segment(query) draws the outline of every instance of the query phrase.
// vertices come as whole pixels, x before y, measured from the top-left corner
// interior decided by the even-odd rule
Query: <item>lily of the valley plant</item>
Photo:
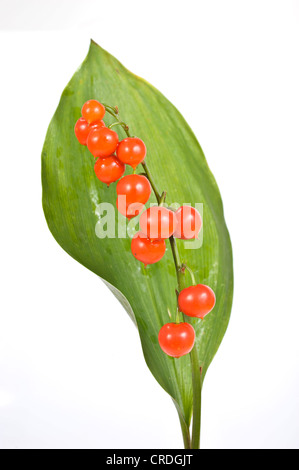
[[[92,41],[88,55],[63,92],[59,105],[49,127],[42,155],[43,205],[49,228],[58,242],[71,256],[98,275],[118,298],[138,328],[146,363],[156,379],[172,398],[178,412],[185,448],[197,450],[200,446],[201,391],[206,372],[220,344],[228,324],[232,302],[233,278],[231,243],[224,219],[222,203],[218,188],[195,136],[183,118],[167,99],[149,84],[129,72],[114,58]],[[98,236],[96,228],[101,221],[100,205],[104,202],[113,205],[112,218],[119,223],[136,222],[138,229],[133,232],[128,228],[126,237]],[[203,208],[201,213],[195,207],[199,202]]]

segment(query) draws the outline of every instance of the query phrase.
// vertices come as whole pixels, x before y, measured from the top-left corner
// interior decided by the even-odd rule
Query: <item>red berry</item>
[[[166,249],[166,245],[164,240],[153,240],[146,237],[142,232],[138,232],[133,238],[131,244],[131,250],[134,257],[146,265],[155,263],[162,259],[165,253]]]
[[[131,166],[135,169],[139,163],[143,161],[146,155],[146,147],[144,143],[141,139],[133,137],[128,137],[121,141],[118,146],[117,151],[117,156],[122,162]]]
[[[88,121],[88,123],[92,123],[96,121],[102,120],[105,114],[105,108],[101,103],[96,100],[88,100],[83,106],[81,111],[82,115],[82,117]]]
[[[138,215],[141,210],[143,209],[143,205],[147,202],[151,194],[151,186],[148,180],[145,176],[141,175],[131,174],[123,177],[117,184],[116,189],[118,196],[123,196],[123,198],[117,198],[117,206],[119,205],[120,209],[119,209],[122,214],[130,218]]]
[[[96,121],[90,124],[89,127],[90,131],[94,129],[96,129],[106,127],[104,122],[103,120],[100,120]]]
[[[88,137],[87,142],[87,146],[90,151],[94,157],[106,157],[111,155],[115,152],[118,142],[118,134],[114,131],[105,127],[100,128],[96,128],[91,131]]]
[[[99,180],[106,183],[109,187],[110,183],[117,181],[120,177],[121,178],[125,171],[125,165],[121,162],[114,156],[111,156],[103,158],[97,160],[94,166],[95,173]]]
[[[117,197],[116,202],[116,206],[118,210],[121,214],[129,219],[130,219],[137,216],[144,209],[144,205],[145,204],[136,202],[137,203],[132,203],[128,205],[126,202],[126,197],[122,195],[118,196]]]
[[[140,220],[140,228],[143,233],[147,235],[147,237],[155,239],[164,239],[168,238],[173,234],[175,230],[177,225],[177,221],[174,212],[164,207],[160,206],[153,206],[148,209],[141,215]]]
[[[195,339],[195,331],[193,327],[188,323],[167,323],[161,328],[159,332],[158,339],[161,349],[168,355],[172,357],[177,358],[187,354],[191,351],[194,345]]]
[[[180,311],[189,316],[193,317],[197,317],[202,319],[214,308],[216,301],[215,293],[213,291],[210,287],[202,284],[197,285],[193,286],[183,289],[180,293],[178,297],[178,302]]]
[[[178,223],[177,227],[173,235],[177,238],[184,239],[184,240],[198,238],[198,234],[200,230],[202,225],[202,221],[200,213],[196,209],[191,206],[181,206],[175,213]]]
[[[85,145],[86,145],[88,136],[90,131],[89,127],[89,123],[83,118],[82,117],[78,119],[75,125],[74,131],[77,138],[80,144]]]
[[[144,204],[147,202],[151,194],[151,186],[149,181],[144,175],[130,174],[132,175],[127,175],[122,178],[118,183],[116,189],[118,195],[126,195],[127,203],[129,204],[137,202],[140,202]]]

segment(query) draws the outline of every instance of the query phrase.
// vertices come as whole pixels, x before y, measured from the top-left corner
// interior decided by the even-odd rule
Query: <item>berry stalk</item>
[[[185,448],[200,449],[201,408],[201,370],[199,364],[196,348],[194,347],[189,354],[191,363],[192,375],[193,401],[192,437],[191,441],[189,428],[188,428],[180,415],[179,416]],[[185,271],[184,266],[181,262],[179,253],[175,238],[172,235],[169,239],[173,256],[176,271],[178,286],[178,292],[181,292],[185,287],[186,282],[185,277]],[[161,195],[149,169],[145,161],[140,164],[143,166],[144,172],[151,185],[159,206],[166,195],[164,191]],[[111,114],[122,127],[126,133],[128,137],[131,137],[129,130],[129,126],[121,120],[118,115],[118,110],[116,107],[117,113],[112,110],[113,108],[105,106],[107,112]],[[186,316],[184,314],[184,320],[188,321]]]
[[[200,438],[201,406],[201,370],[197,351],[195,347],[195,331],[188,317],[195,317],[203,319],[213,308],[215,304],[215,294],[209,286],[197,284],[193,272],[186,264],[182,264],[175,238],[186,240],[197,237],[202,225],[202,220],[198,211],[190,206],[182,206],[175,212],[165,206],[166,191],[160,192],[145,161],[146,151],[145,143],[140,139],[130,135],[129,126],[120,119],[118,107],[102,104],[96,100],[88,100],[82,107],[82,116],[76,123],[74,128],[75,134],[80,144],[85,145],[95,158],[94,170],[98,179],[109,186],[113,182],[118,181],[116,188],[117,196],[116,205],[120,213],[129,219],[138,215],[148,200],[153,189],[158,205],[146,210],[141,216],[139,221],[140,231],[132,239],[131,250],[134,257],[145,265],[158,262],[164,255],[166,249],[165,240],[169,238],[175,266],[177,279],[177,307],[176,322],[167,323],[159,330],[158,341],[160,346],[164,353],[175,358],[190,354],[192,375],[193,403],[192,440],[190,435],[189,424],[185,421],[181,411],[177,406],[184,441],[185,449],[198,449]],[[128,137],[120,141],[118,135],[112,128],[116,126],[121,126]],[[106,112],[116,120],[106,127],[103,118]],[[122,177],[127,164],[133,168],[133,174]],[[186,288],[186,269],[192,278],[192,286]],[[136,168],[140,163],[144,170],[144,174],[136,174]],[[183,315],[183,322],[180,321],[180,315]]]
[[[114,108],[110,106],[106,105],[104,105],[105,108],[108,113],[114,117],[117,122],[117,124],[121,125],[127,136],[128,137],[132,137],[129,130],[129,126],[124,122],[120,120],[118,113],[118,108],[116,107]],[[160,195],[160,193],[154,181],[150,171],[145,161],[144,161],[140,164],[143,166],[144,172],[146,175],[151,185],[158,203],[159,205],[161,200],[162,195]]]

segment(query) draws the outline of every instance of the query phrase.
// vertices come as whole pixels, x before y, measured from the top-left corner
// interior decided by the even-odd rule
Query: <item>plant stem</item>
[[[192,373],[193,401],[192,439],[191,441],[189,428],[179,411],[178,412],[181,426],[185,449],[199,449],[200,447],[201,410],[201,369],[200,369],[196,347],[194,347],[190,353],[190,357]],[[196,282],[192,271],[185,265],[181,263],[180,257],[175,238],[172,235],[169,239],[172,251],[176,272],[178,287],[178,293],[186,287],[185,271],[186,267],[191,275],[193,284]],[[154,181],[150,171],[145,161],[141,163],[141,164],[155,194],[158,204],[161,204],[165,200],[166,192],[160,193]],[[116,119],[117,123],[121,125],[128,137],[130,137],[129,128],[118,116],[118,108],[114,108],[105,104],[105,110]],[[188,319],[183,315],[185,322]],[[113,124],[108,127],[111,127],[115,124]]]
[[[180,416],[180,412],[178,412],[180,422],[182,433],[184,444],[184,448],[187,449],[191,449],[191,441],[190,432],[188,427],[185,421],[181,415]]]
[[[185,264],[183,265],[185,269],[189,272],[192,282],[192,285],[195,286],[196,284],[196,282],[194,274],[192,270]]]
[[[199,365],[198,356],[195,346],[190,353],[191,364],[192,372],[193,396],[193,411],[192,434],[192,438],[191,449],[200,449],[200,441],[201,419],[201,389],[202,385],[201,380],[201,369]]]
[[[166,191],[162,191],[164,192],[162,193],[160,199],[159,206],[161,206],[165,203],[166,195],[167,195]]]
[[[190,351],[190,355],[192,374],[193,402],[193,411],[192,434],[191,449],[199,449],[200,447],[201,412],[201,370],[199,365],[198,356],[196,349],[194,346],[191,352]],[[175,238],[172,236],[170,240],[171,247],[175,264],[178,284],[178,288],[179,292],[185,288],[185,271],[181,268],[184,266],[181,262],[180,257]],[[184,317],[186,321],[186,317],[184,316]]]
[[[108,128],[110,129],[115,126],[118,125],[122,126],[125,131],[130,129],[127,127],[129,126],[125,125],[127,124],[121,121],[117,121],[119,122],[115,122],[109,125]]]
[[[159,205],[161,198],[161,197],[160,193],[153,179],[149,169],[145,161],[141,163],[143,167],[147,177],[150,182]],[[115,108],[112,107],[107,105],[104,105],[107,112],[115,118],[117,122],[117,124],[120,124],[126,133],[128,137],[131,137],[129,130],[129,126],[127,124],[120,120],[119,116],[115,112]],[[114,125],[113,123],[111,126]]]
[[[115,118],[117,122],[117,124],[119,124],[122,126],[128,137],[131,137],[129,130],[129,127],[122,121],[120,119],[118,115],[119,114],[115,112],[115,108],[111,107],[107,105],[104,105],[107,112]]]
[[[150,182],[156,197],[158,204],[160,204],[161,196],[157,187],[155,183],[148,167],[145,161],[141,163],[143,167],[148,179]]]
[[[178,290],[179,292],[183,289],[185,288],[185,275],[181,268],[182,268],[182,264],[180,258],[179,252],[177,246],[175,238],[172,235],[169,239],[171,247],[175,265],[178,284]]]

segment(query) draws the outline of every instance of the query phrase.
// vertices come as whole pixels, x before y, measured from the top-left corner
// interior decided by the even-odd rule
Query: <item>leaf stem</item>
[[[181,416],[179,412],[179,417],[182,433],[184,444],[184,448],[187,449],[191,449],[191,438],[189,429],[185,421]]]
[[[192,432],[192,436],[191,449],[200,449],[200,441],[201,419],[201,390],[202,386],[201,379],[201,369],[199,364],[198,355],[195,346],[190,353],[192,373],[193,395],[193,411]]]

